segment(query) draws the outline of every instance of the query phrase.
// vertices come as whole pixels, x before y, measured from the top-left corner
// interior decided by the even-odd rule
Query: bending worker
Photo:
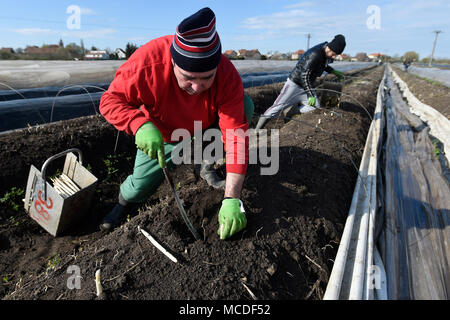
[[[244,96],[244,91],[241,78],[234,66],[221,52],[221,42],[215,27],[216,19],[214,12],[207,7],[184,19],[177,27],[176,34],[165,36],[152,40],[138,49],[118,70],[108,90],[101,96],[100,111],[107,121],[120,130],[135,136],[135,142],[138,148],[133,172],[121,185],[117,204],[105,218],[100,226],[101,230],[110,230],[118,225],[131,205],[145,202],[165,178],[162,171],[171,160],[171,152],[179,141],[173,141],[171,137],[174,130],[185,129],[194,135],[194,121],[201,121],[202,130],[219,125],[226,152],[226,180],[221,180],[213,168],[214,162],[204,160],[201,165],[201,177],[214,187],[226,189],[218,217],[220,238],[224,239],[245,228],[247,222],[245,214],[241,209],[240,195],[246,172],[248,160],[248,138],[236,139],[233,134],[236,130],[246,132],[253,113],[253,104],[248,96]]]
[[[334,69],[327,64],[332,63],[336,56],[342,53],[346,44],[344,35],[336,35],[332,41],[321,43],[313,47],[303,54],[290,74],[279,95],[271,107],[267,109],[259,119],[255,129],[262,129],[267,121],[271,118],[278,116],[283,110],[291,106],[301,104],[298,109],[302,113],[310,112],[321,106],[312,85],[314,81],[317,77],[321,76],[324,71],[335,74],[341,80],[343,76],[342,72]]]

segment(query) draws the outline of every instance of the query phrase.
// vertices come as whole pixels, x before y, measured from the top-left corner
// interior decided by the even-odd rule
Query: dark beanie
[[[339,34],[338,36],[337,34],[331,42],[329,42],[327,46],[334,52],[339,55],[340,54],[344,51],[346,45],[345,38],[343,35]]]
[[[183,20],[177,27],[170,50],[174,62],[182,69],[191,72],[205,72],[213,69],[217,67],[221,58],[221,43],[215,27],[216,19],[214,12],[209,8],[206,7]]]

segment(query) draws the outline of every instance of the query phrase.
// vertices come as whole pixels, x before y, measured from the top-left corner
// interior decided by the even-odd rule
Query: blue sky
[[[217,29],[221,38],[223,50],[232,49],[259,49],[262,54],[271,51],[290,52],[306,48],[307,42],[306,34],[311,34],[310,45],[331,40],[336,33],[345,34],[347,41],[346,53],[353,55],[359,52],[373,53],[380,52],[390,55],[401,55],[410,50],[418,52],[421,58],[431,55],[434,38],[433,30],[442,30],[437,43],[435,57],[450,57],[450,0],[396,0],[392,1],[376,0],[365,1],[333,0],[290,1],[284,0],[228,0],[206,1],[200,0],[178,1],[131,0],[125,1],[84,1],[80,0],[60,1],[44,1],[0,0],[0,47],[24,47],[28,45],[57,44],[61,37],[65,44],[72,42],[79,44],[81,38],[88,49],[93,45],[102,49],[124,47],[128,41],[141,45],[156,37],[174,33],[177,24],[186,17],[203,7],[208,6],[217,14]],[[79,29],[68,29],[67,22],[71,15],[67,10],[70,5],[77,5],[81,10]]]

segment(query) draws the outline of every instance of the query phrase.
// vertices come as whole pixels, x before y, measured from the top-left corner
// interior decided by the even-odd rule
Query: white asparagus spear
[[[61,178],[76,191],[76,192],[80,190],[80,187],[77,186],[74,181],[70,179],[67,175],[63,174],[61,174]]]
[[[64,180],[60,177],[58,178],[57,178],[59,182],[63,185],[69,190],[70,190],[72,194],[76,193],[78,191],[76,190]]]
[[[142,229],[138,226],[138,229],[143,233],[145,237],[147,237],[154,246],[158,249],[171,260],[176,263],[177,263],[177,259],[159,244],[149,233]]]
[[[97,294],[98,298],[103,292],[103,291],[101,283],[101,273],[100,269],[98,269],[95,274],[95,279]]]
[[[54,178],[56,179],[52,179],[52,180],[54,184],[54,186],[56,186],[60,187],[60,189],[64,190],[68,195],[72,195],[74,193],[71,190],[60,181],[58,180],[60,179]]]
[[[70,196],[70,194],[64,189],[60,186],[59,181],[58,183],[56,179],[51,178],[52,183],[53,181],[53,186],[56,191],[64,198],[66,198]]]
[[[54,189],[64,198],[70,197],[69,196],[69,195],[65,193],[62,189],[60,189],[58,185],[54,185]]]
[[[74,187],[65,179],[61,176],[57,178],[58,180],[74,193],[75,193],[79,191],[76,187]]]

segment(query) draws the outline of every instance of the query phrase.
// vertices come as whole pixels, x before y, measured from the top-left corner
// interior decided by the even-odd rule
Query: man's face
[[[327,46],[326,45],[325,52],[327,57],[333,59],[335,59],[337,56],[337,54],[333,51]]]
[[[190,72],[182,69],[174,63],[172,59],[174,73],[178,83],[179,87],[186,92],[191,95],[197,95],[209,89],[212,85],[214,81],[217,69],[218,68],[205,72]]]

